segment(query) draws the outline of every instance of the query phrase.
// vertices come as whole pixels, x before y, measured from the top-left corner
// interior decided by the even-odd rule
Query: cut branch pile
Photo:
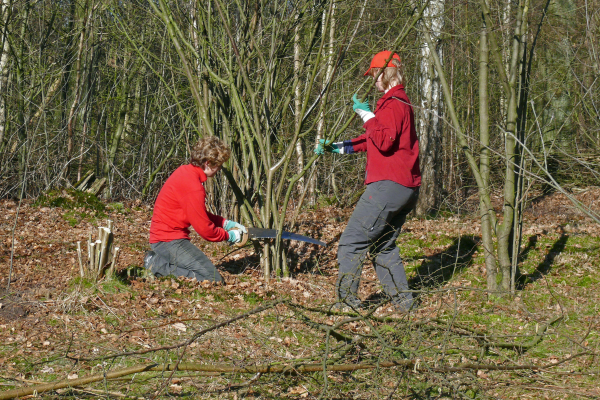
[[[88,262],[83,262],[82,256],[81,241],[77,241],[77,250],[81,277],[89,279],[96,282],[100,280],[105,276],[109,279],[113,278],[115,265],[118,257],[119,247],[114,247],[114,236],[112,232],[113,226],[113,221],[108,220],[108,227],[98,227],[98,239],[94,242],[90,233],[88,240]]]
[[[270,374],[268,373],[291,375],[308,372],[333,371],[349,372],[363,370],[395,367],[405,369],[414,373],[431,371],[446,372],[495,370],[500,371],[512,371],[527,370],[538,371],[554,367],[557,364],[543,365],[499,365],[466,363],[451,367],[436,367],[423,362],[419,359],[413,360],[394,360],[375,363],[331,365],[315,364],[300,364],[260,365],[244,367],[239,367],[232,365],[209,365],[197,363],[163,364],[143,364],[115,371],[79,378],[11,390],[0,394],[0,400],[23,396],[71,387],[76,387],[99,381],[121,378],[130,375],[152,371],[164,372],[169,371],[184,371],[226,373],[230,374],[249,373]],[[582,353],[575,356],[587,355],[589,353]],[[574,358],[570,357],[562,362]]]
[[[379,317],[374,315],[374,311],[387,303],[387,299],[362,313],[332,311],[330,307],[308,307],[288,300],[280,299],[262,305],[242,314],[197,330],[186,339],[174,344],[144,348],[88,358],[67,355],[67,359],[95,364],[103,360],[176,350],[175,357],[166,362],[146,362],[121,369],[107,370],[100,373],[15,389],[0,393],[0,400],[20,396],[85,386],[97,382],[107,382],[134,374],[159,372],[162,383],[155,393],[155,399],[174,381],[176,371],[196,372],[201,376],[211,376],[253,374],[252,383],[264,375],[264,380],[272,383],[283,378],[266,378],[266,375],[279,375],[301,380],[304,375],[322,371],[325,382],[320,388],[326,393],[333,372],[347,373],[365,371],[356,375],[357,379],[371,380],[368,370],[377,370],[377,376],[387,376],[389,380],[397,379],[398,371],[403,376],[416,376],[449,388],[458,382],[464,390],[473,386],[471,377],[476,376],[488,379],[487,373],[496,375],[513,371],[548,372],[562,373],[566,371],[556,371],[560,365],[567,366],[576,358],[597,356],[594,352],[584,348],[581,352],[561,358],[555,357],[546,362],[535,359],[519,358],[529,349],[537,345],[548,335],[547,330],[563,319],[558,315],[534,330],[536,335],[512,335],[514,343],[508,343],[506,334],[500,336],[443,318],[419,319],[413,314]],[[304,351],[302,357],[289,357],[285,362],[268,357],[262,363],[259,356],[249,362],[215,363],[190,361],[203,352],[198,349],[199,338],[232,325],[232,330],[225,330],[204,340],[210,343],[211,349],[219,349],[221,339],[226,339],[228,348],[233,337],[246,341],[258,322],[267,318],[250,319],[269,310],[287,320],[287,325],[305,337],[320,338],[310,346],[326,350],[312,353]],[[109,265],[109,260],[103,261],[102,252],[109,248],[113,240],[111,229],[99,228],[100,243],[88,243],[99,265]],[[497,358],[501,350],[516,351],[518,358]],[[268,355],[280,352],[275,343],[268,343]],[[295,348],[293,340],[281,344],[286,352]],[[438,343],[452,343],[453,348],[440,349]],[[184,325],[179,318],[171,324]],[[452,374],[452,382],[447,379],[448,374]],[[227,391],[233,388],[228,382]],[[230,381],[238,378],[228,377]],[[382,374],[383,369],[390,371]]]

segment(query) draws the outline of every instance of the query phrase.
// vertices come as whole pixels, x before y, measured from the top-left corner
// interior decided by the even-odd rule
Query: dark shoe
[[[143,267],[148,270],[151,270],[151,265],[152,267],[151,261],[152,263],[152,258],[156,256],[156,253],[153,251],[146,251],[144,258],[144,260]]]
[[[144,258],[143,269],[141,275],[142,278],[147,278],[151,280],[155,280],[155,276],[152,270],[152,262],[155,257],[156,259],[156,253],[152,251],[147,251],[145,254]]]
[[[362,309],[363,305],[361,301],[356,296],[350,295],[344,298],[344,299],[337,302],[332,306],[332,310],[335,311],[349,312]]]
[[[413,311],[417,308],[417,304],[414,298],[409,299],[397,297],[393,298],[391,303],[395,309],[397,311],[403,313],[408,313],[409,311]]]

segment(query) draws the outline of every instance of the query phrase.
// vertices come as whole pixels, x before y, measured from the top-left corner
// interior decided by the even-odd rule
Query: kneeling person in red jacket
[[[232,244],[240,241],[242,232],[247,232],[243,225],[208,212],[205,205],[206,193],[203,185],[205,181],[215,175],[229,158],[231,150],[219,138],[211,136],[199,140],[192,150],[190,164],[180,166],[169,177],[161,189],[156,200],[150,230],[150,243],[152,251],[146,254],[144,266],[157,276],[174,276],[195,278],[200,281],[206,280],[222,282],[223,279],[213,264],[203,252],[190,242],[189,233],[190,225],[205,240],[213,242],[227,241]]]

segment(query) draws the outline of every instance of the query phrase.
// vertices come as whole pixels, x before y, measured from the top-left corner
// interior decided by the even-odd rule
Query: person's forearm
[[[356,138],[349,140],[349,141],[352,145],[354,152],[366,152],[367,150],[367,140],[368,138],[366,134],[362,134],[364,135],[361,135]]]
[[[222,217],[216,216],[208,212],[204,203],[205,199],[203,195],[196,197],[192,195],[188,195],[183,201],[186,205],[185,210],[188,221],[199,235],[204,239],[208,241],[215,242],[223,241],[228,239],[228,234],[222,227],[223,221]],[[212,218],[216,218],[214,222]]]
[[[215,215],[207,211],[206,212],[206,213],[209,219],[218,227],[224,227],[225,219],[224,217],[217,215]]]

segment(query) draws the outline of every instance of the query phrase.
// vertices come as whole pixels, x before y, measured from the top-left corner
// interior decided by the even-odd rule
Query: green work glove
[[[325,142],[325,139],[319,139],[319,143],[314,151],[317,155],[322,155],[326,152],[334,153],[339,154],[344,154],[344,142],[333,142],[329,140]]]
[[[375,117],[375,115],[370,109],[368,102],[362,102],[358,99],[357,94],[354,94],[352,98],[354,104],[353,105],[353,109],[363,120],[363,122],[366,122],[371,119]]]
[[[234,221],[228,220],[226,219],[224,222],[223,228],[228,231],[234,228],[236,228],[243,232],[243,233],[247,233],[247,231],[246,227]]]
[[[353,105],[353,111],[362,110],[366,112],[371,112],[371,110],[368,101],[362,102],[358,99],[357,94],[354,94],[352,98],[354,104]]]
[[[235,229],[228,231],[229,237],[229,238],[227,241],[231,244],[235,244],[240,242],[241,240],[241,233],[239,230]]]

